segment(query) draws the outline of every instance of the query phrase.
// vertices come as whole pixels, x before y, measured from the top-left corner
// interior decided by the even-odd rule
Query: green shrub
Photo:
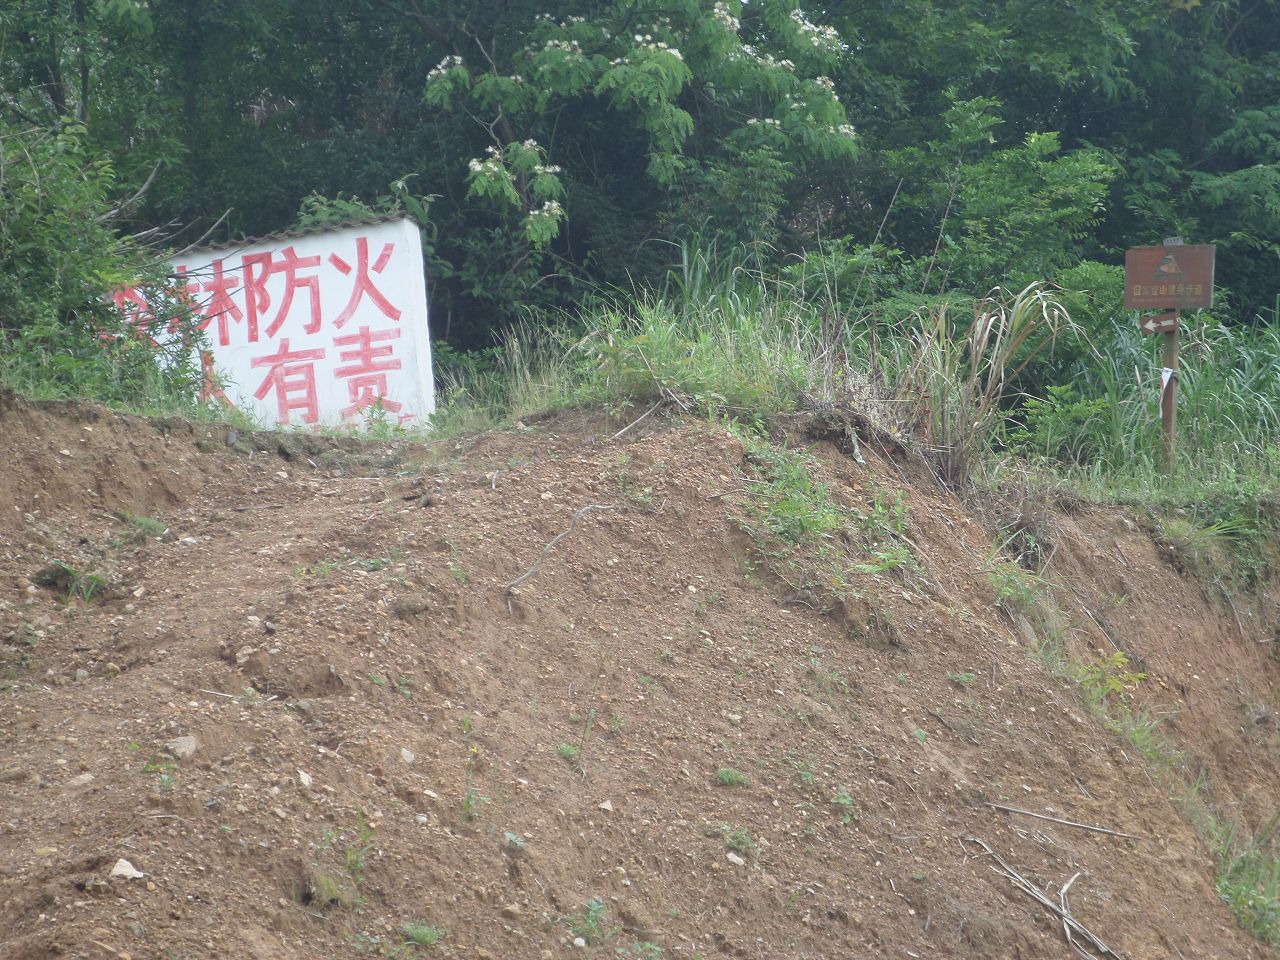
[[[118,208],[113,205],[114,174],[110,162],[94,158],[82,127],[71,125],[52,131],[14,128],[0,120],[0,380],[28,395],[60,397],[84,396],[135,408],[195,408],[200,389],[199,339],[189,308],[174,294],[166,263],[138,244],[117,234],[113,224]],[[141,321],[141,328],[126,320],[109,299],[122,286],[138,286],[158,317]],[[177,325],[172,335],[156,336],[172,320]]]

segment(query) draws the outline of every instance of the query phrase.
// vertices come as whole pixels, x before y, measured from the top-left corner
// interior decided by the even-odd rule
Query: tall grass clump
[[[944,303],[893,325],[879,341],[876,371],[888,385],[890,417],[915,438],[936,467],[940,480],[954,487],[963,485],[990,449],[995,427],[1002,414],[1002,404],[1013,384],[1059,336],[1071,328],[1070,317],[1044,284],[1035,283],[1012,295],[998,288],[973,306],[971,317],[957,323],[954,308]]]
[[[757,419],[797,409],[803,398],[823,391],[824,355],[836,352],[823,338],[823,313],[819,307],[794,297],[789,282],[768,278],[732,260],[714,261],[707,253],[685,250],[681,264],[659,288],[628,293],[602,292],[582,306],[576,315],[523,324],[505,333],[492,361],[484,369],[442,373],[442,392],[447,399],[434,421],[437,430],[454,431],[492,426],[538,412],[574,405],[603,405],[613,410],[632,404],[663,402],[691,414]]]
[[[1067,470],[1094,484],[1138,482],[1163,476],[1159,402],[1160,370],[1158,338],[1142,337],[1131,317],[1118,318],[1100,335],[1095,331],[1094,352],[1057,373],[1060,383],[1047,385],[1040,397],[1028,399],[1014,415],[1020,426],[1010,434],[1011,446],[1020,453]],[[1178,390],[1178,469],[1203,476],[1236,471],[1243,465],[1262,464],[1273,455],[1275,438],[1280,437],[1280,330],[1272,326],[1250,325],[1227,326],[1213,317],[1191,318],[1184,323]]]
[[[1239,925],[1265,943],[1280,946],[1280,862],[1275,845],[1280,816],[1278,812],[1257,833],[1252,835],[1230,823],[1215,822],[1217,854],[1219,865],[1216,891],[1231,909]]]

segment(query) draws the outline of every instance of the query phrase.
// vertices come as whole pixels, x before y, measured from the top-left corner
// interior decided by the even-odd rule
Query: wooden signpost
[[[1163,309],[1167,312],[1139,319],[1142,334],[1163,334],[1161,389],[1161,407],[1164,460],[1167,472],[1173,469],[1176,438],[1176,403],[1179,357],[1179,322],[1181,310],[1212,307],[1216,248],[1212,245],[1186,245],[1178,238],[1170,238],[1163,245],[1128,249],[1125,259],[1125,308],[1135,310]]]

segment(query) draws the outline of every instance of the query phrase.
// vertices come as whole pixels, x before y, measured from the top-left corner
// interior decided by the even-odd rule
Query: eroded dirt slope
[[[201,426],[174,428],[74,408],[33,410],[10,399],[0,406],[0,433],[9,458],[0,531],[4,688],[0,695],[0,957],[537,957],[1070,957],[1059,920],[1001,875],[978,839],[1055,901],[1069,879],[1071,913],[1123,958],[1245,958],[1271,955],[1241,931],[1214,893],[1211,857],[1148,764],[1102,728],[1027,653],[1028,638],[998,610],[983,568],[992,542],[955,501],[872,453],[861,466],[826,442],[812,445],[837,504],[864,512],[886,491],[905,494],[918,571],[857,575],[858,602],[825,612],[771,577],[734,515],[752,488],[741,443],[721,429],[690,423],[649,423],[613,442],[610,425],[579,418],[434,448],[369,448],[293,438],[283,449]],[[1260,814],[1276,788],[1274,755],[1245,759],[1267,733],[1234,722],[1232,692],[1265,703],[1276,666],[1257,636],[1211,635],[1229,621],[1160,557],[1146,535],[1117,516],[1066,516],[1060,565],[1100,624],[1072,642],[1101,649],[1118,632],[1145,663],[1224,790]],[[103,577],[104,595],[89,603],[38,582],[52,560]],[[1101,826],[1137,839],[1080,830],[995,809],[989,802]],[[414,920],[447,931],[432,947],[404,947],[403,924]],[[1103,602],[1119,590],[1134,598],[1120,614]],[[123,513],[157,518],[165,531],[123,521]],[[119,858],[146,876],[109,877]],[[508,590],[571,525],[530,578]]]

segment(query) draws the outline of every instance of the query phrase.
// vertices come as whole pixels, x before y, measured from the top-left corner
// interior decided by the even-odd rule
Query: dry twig
[[[572,533],[583,516],[591,510],[613,510],[613,505],[590,504],[579,509],[573,516],[570,527],[556,536],[544,546],[541,553],[532,566],[524,573],[506,585],[505,589],[509,591],[533,576],[541,566],[546,557],[551,553],[559,542]]]
[[[994,809],[1053,822],[1072,827],[1103,834],[1137,840],[1144,839],[1143,837],[1106,828],[1082,823],[1037,813],[1023,809],[992,803],[985,804]]]
[[[1109,947],[1097,936],[1072,916],[1069,910],[1049,898],[1035,885],[1022,876],[1005,862],[985,841],[975,837],[967,837],[966,841],[980,845],[998,866],[992,868],[1007,877],[1018,888],[1058,916],[1067,931],[1067,943],[1081,960],[1122,960],[1121,956]],[[1065,904],[1066,893],[1077,878],[1073,877],[1063,888],[1060,897]],[[1075,936],[1087,942],[1088,948],[1076,941]]]
[[[668,402],[666,397],[656,403],[638,418],[614,434],[610,439],[617,440],[636,426]]]

